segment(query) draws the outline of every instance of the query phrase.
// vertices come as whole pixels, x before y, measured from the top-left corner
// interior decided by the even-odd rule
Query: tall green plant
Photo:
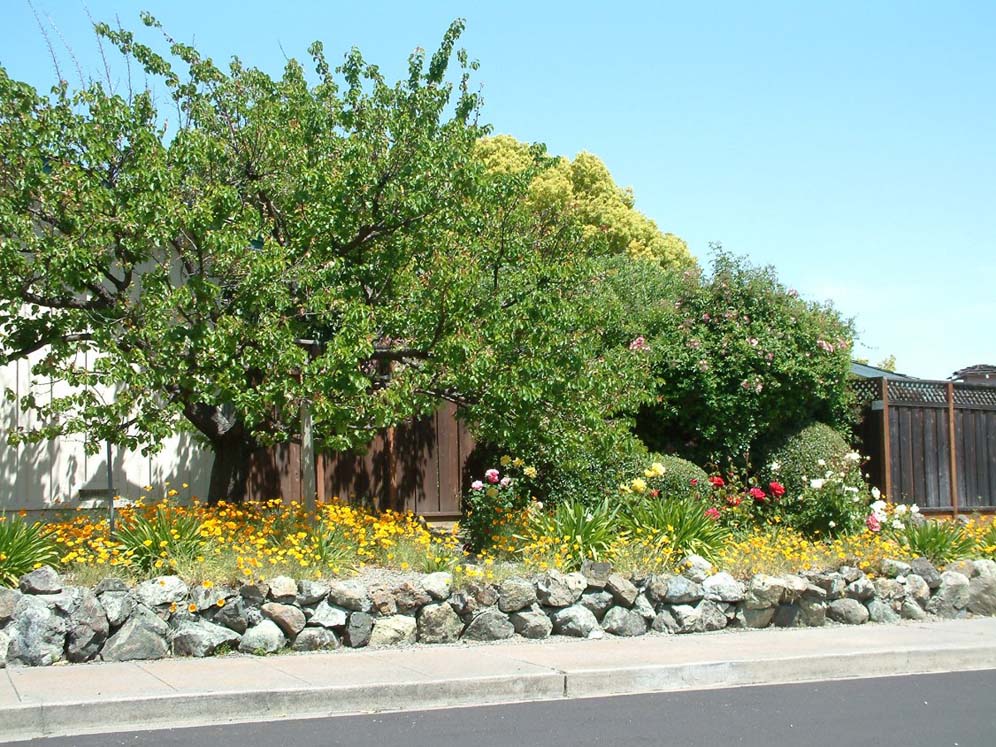
[[[976,542],[957,523],[949,521],[922,520],[906,522],[900,529],[891,530],[890,535],[913,557],[924,557],[938,564],[944,564],[954,560],[970,557],[976,549]]]
[[[706,513],[707,507],[703,501],[693,498],[659,498],[643,495],[627,502],[621,516],[621,524],[636,539],[650,542],[663,554],[678,557],[694,552],[712,561],[716,558],[729,536],[728,530],[716,519]]]
[[[59,560],[58,550],[55,544],[45,533],[42,525],[38,523],[28,523],[14,515],[0,514],[0,586],[16,586],[21,576],[37,567],[47,564],[54,564]]]
[[[585,560],[604,560],[613,541],[619,537],[618,514],[618,503],[605,499],[591,506],[579,500],[569,500],[556,505],[551,511],[534,513],[530,528],[532,538],[546,537],[561,541],[567,550],[566,563],[569,570],[577,570]]]
[[[189,562],[195,560],[202,552],[205,542],[202,532],[202,522],[194,515],[169,511],[167,507],[158,506],[151,514],[135,512],[123,517],[116,530],[116,538],[128,552],[134,564],[144,572],[175,570],[177,562]]]

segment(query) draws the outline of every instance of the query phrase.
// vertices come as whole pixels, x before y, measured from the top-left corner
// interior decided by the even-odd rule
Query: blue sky
[[[895,353],[900,371],[935,379],[974,363],[996,363],[996,185],[996,2],[676,3],[259,2],[86,0],[95,19],[120,19],[137,29],[139,8],[151,10],[177,39],[194,42],[217,60],[237,54],[246,61],[277,73],[286,55],[302,58],[310,41],[321,38],[332,60],[354,44],[392,77],[402,75],[407,56],[416,45],[433,50],[450,20],[464,16],[469,24],[461,42],[480,63],[486,120],[498,131],[547,144],[552,153],[571,155],[586,149],[603,158],[619,184],[634,188],[638,206],[664,229],[682,235],[705,264],[710,241],[777,269],[782,280],[811,299],[830,300],[857,324],[861,354],[874,361]],[[0,62],[12,76],[47,88],[55,78],[48,51],[26,0],[2,0]],[[98,73],[100,61],[79,0],[35,0],[35,8],[59,29],[49,35],[59,48],[63,38],[87,72]],[[74,69],[63,53],[64,75]]]

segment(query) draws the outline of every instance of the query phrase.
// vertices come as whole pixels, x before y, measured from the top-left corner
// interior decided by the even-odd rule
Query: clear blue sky
[[[499,132],[546,143],[552,152],[571,156],[584,149],[601,156],[619,183],[634,188],[638,206],[664,229],[681,235],[705,264],[710,240],[777,269],[782,280],[809,298],[832,301],[844,314],[855,318],[862,345],[857,352],[874,361],[895,353],[900,371],[939,379],[964,366],[996,360],[996,2],[759,2],[663,3],[509,2],[266,2],[85,0],[95,19],[120,19],[137,29],[139,7],[153,11],[177,39],[192,41],[217,60],[237,54],[245,61],[278,73],[286,55],[302,58],[310,41],[321,38],[332,60],[354,44],[393,77],[403,73],[406,57],[416,45],[433,50],[450,20],[461,15],[469,22],[462,43],[480,62],[486,119]],[[1,0],[0,63],[15,77],[46,88],[55,79],[48,53],[26,0]],[[35,0],[36,10],[50,17],[87,72],[99,72],[100,61],[79,0]]]

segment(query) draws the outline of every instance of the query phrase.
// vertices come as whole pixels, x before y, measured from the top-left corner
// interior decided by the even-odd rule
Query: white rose
[[[872,497],[876,500],[880,499],[881,495],[881,494],[880,490],[876,487],[872,487],[871,492]]]
[[[920,510],[917,504],[912,504],[909,509],[910,513],[914,514],[918,514]]]
[[[896,529],[902,529],[904,526],[903,522],[897,519],[894,519],[891,523],[892,527]]]
[[[832,528],[836,527],[836,522],[832,521],[831,520],[828,524],[829,527]]]
[[[824,484],[824,479],[814,479],[810,481],[810,487],[815,490],[818,490],[822,488]]]
[[[826,461],[823,459],[819,459],[817,463],[820,467],[826,466]]]

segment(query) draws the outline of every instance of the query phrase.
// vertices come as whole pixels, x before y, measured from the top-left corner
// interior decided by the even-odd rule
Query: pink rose
[[[485,473],[485,478],[489,483],[494,484],[499,483],[500,473],[497,469],[491,468],[493,469],[488,469]]]
[[[767,497],[766,493],[761,489],[757,487],[753,487],[747,493],[757,502],[764,502]]]
[[[715,507],[711,507],[705,511],[705,516],[711,519],[716,520],[720,519],[720,513],[719,509]]]
[[[481,491],[484,487],[483,481],[476,480],[471,483],[471,489],[475,491]]]
[[[868,529],[873,532],[879,532],[881,528],[881,524],[878,518],[873,514],[869,514],[865,522]]]
[[[511,485],[512,481],[511,477],[506,476],[502,478],[501,477],[500,484],[502,487],[508,487]]]

